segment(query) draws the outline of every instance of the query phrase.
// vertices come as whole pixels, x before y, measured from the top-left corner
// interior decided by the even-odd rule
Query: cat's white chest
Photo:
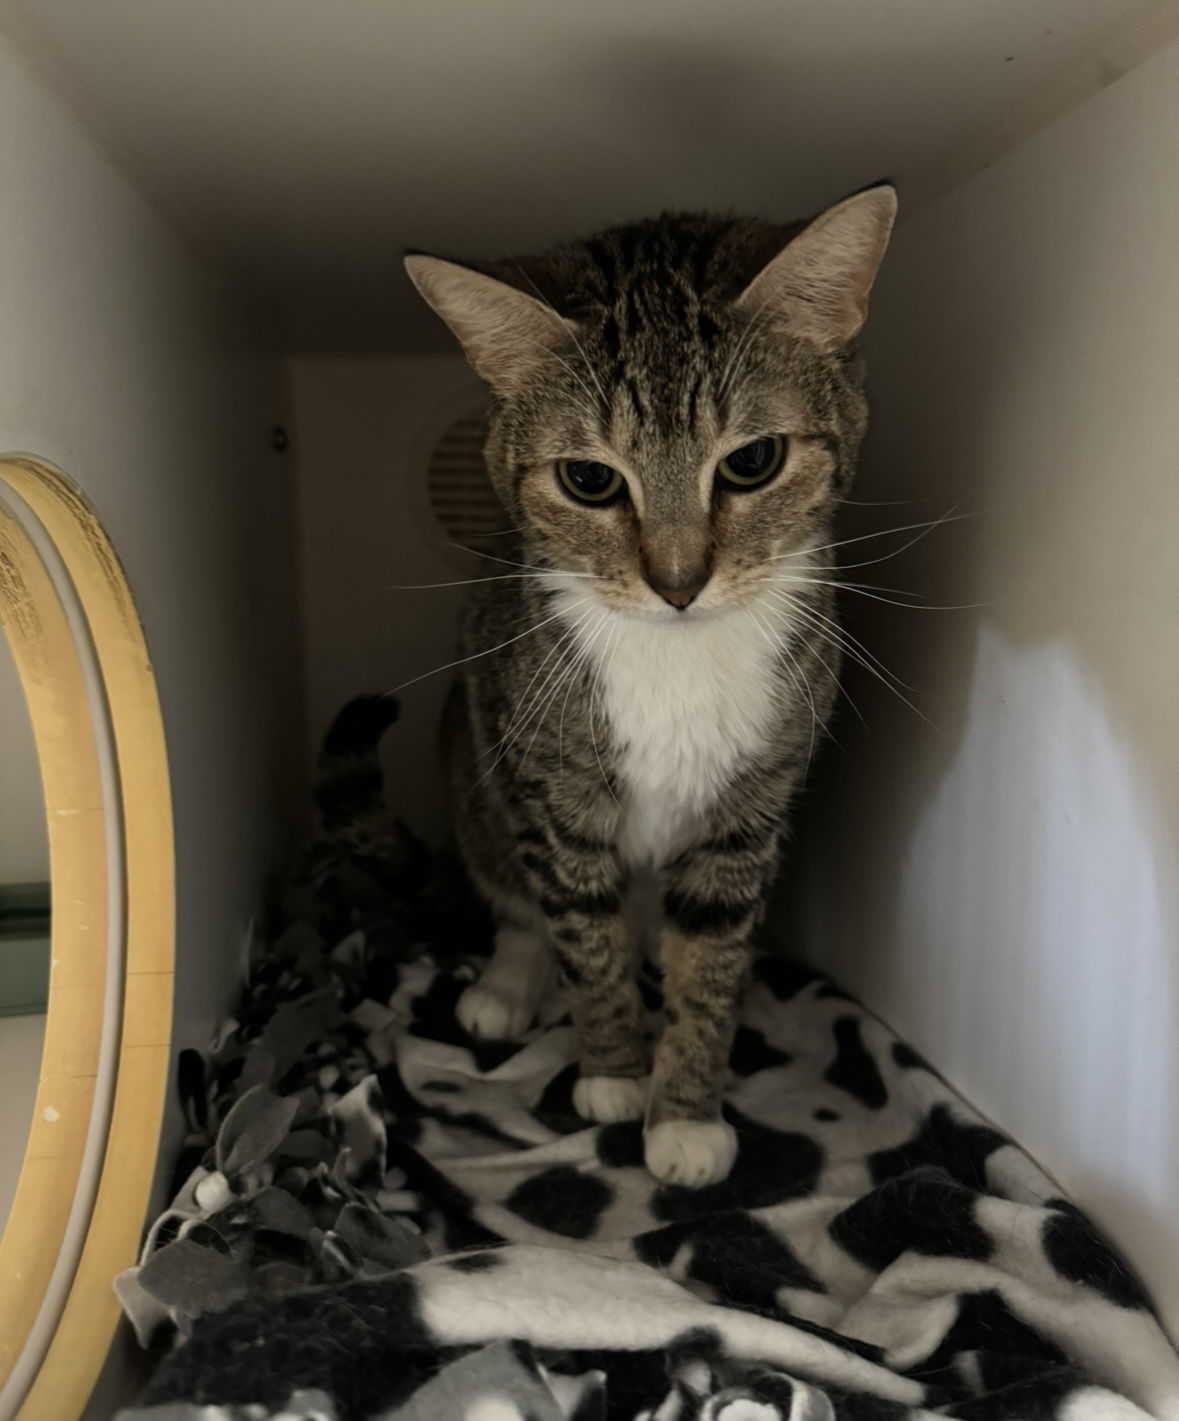
[[[774,720],[776,650],[765,625],[745,611],[709,617],[644,620],[619,616],[593,655],[598,661],[600,695],[607,714],[623,787],[624,818],[619,843],[624,860],[632,866],[660,866],[687,844],[716,799],[742,766],[763,747]]]

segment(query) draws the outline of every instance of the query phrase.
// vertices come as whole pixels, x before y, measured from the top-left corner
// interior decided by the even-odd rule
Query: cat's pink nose
[[[653,581],[648,584],[660,597],[678,610],[683,611],[687,609],[705,587],[709,579],[706,575],[675,585],[662,585]]]

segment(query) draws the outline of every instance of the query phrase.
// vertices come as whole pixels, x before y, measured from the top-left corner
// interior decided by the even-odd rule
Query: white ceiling
[[[886,175],[916,176],[1014,109],[1142,9],[1143,0],[0,0],[0,18],[161,204],[179,216],[214,258],[277,304],[298,348],[422,348],[438,344],[441,334],[400,273],[399,250],[416,244],[457,255],[497,255],[668,206],[728,206],[781,218],[795,216]]]

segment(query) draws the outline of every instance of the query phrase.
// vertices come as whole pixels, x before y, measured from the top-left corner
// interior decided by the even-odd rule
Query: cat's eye
[[[580,460],[562,460],[557,462],[557,478],[563,490],[579,502],[601,506],[616,501],[625,490],[625,481],[618,471],[601,462]]]
[[[725,487],[735,491],[747,491],[766,484],[779,473],[785,462],[788,444],[786,437],[774,435],[761,438],[744,445],[728,454],[717,466],[717,477]]]

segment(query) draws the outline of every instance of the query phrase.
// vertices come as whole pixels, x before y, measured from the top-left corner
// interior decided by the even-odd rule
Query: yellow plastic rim
[[[18,1190],[0,1245],[0,1421],[70,1421],[80,1415],[107,1357],[119,1314],[111,1280],[135,1259],[151,1193],[169,1071],[175,940],[175,888],[171,799],[163,725],[146,644],[123,569],[94,510],[72,481],[40,460],[13,456],[0,465],[0,614],[27,699],[41,766],[48,820],[52,895],[51,978],[41,1077]]]

